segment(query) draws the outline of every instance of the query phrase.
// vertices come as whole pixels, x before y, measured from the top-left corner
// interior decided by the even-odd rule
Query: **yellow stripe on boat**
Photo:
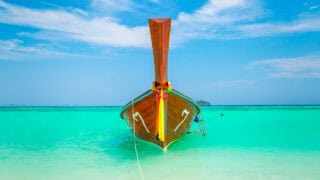
[[[165,124],[164,119],[165,121],[164,108],[164,93],[163,95],[164,91],[162,89],[160,92],[159,108],[157,109],[159,109],[158,116],[158,132],[159,140],[163,142],[165,141],[165,135],[164,130],[165,130],[164,126]]]

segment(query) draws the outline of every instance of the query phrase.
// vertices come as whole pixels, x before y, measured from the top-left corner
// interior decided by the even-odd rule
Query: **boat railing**
[[[206,128],[204,119],[201,113],[197,116],[200,118],[196,121],[199,127],[199,129],[187,132],[187,134],[194,133],[198,133],[204,136],[206,136],[207,132],[206,133]]]

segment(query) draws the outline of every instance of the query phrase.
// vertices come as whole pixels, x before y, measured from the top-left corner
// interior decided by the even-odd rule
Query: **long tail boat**
[[[171,19],[169,18],[158,18],[154,19],[149,19],[149,25],[152,43],[155,72],[155,80],[152,84],[152,88],[148,90],[141,95],[134,99],[124,106],[121,114],[121,118],[125,119],[134,132],[134,135],[146,141],[156,144],[166,150],[171,143],[180,138],[187,133],[190,128],[191,124],[200,112],[200,108],[192,99],[172,88],[172,86],[168,80],[168,54]]]

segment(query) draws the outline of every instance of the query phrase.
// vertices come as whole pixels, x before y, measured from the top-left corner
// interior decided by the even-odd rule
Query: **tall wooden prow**
[[[167,88],[168,84],[168,55],[169,45],[170,33],[171,19],[169,18],[158,18],[154,19],[149,19],[149,22],[150,32],[152,44],[154,60],[155,76],[155,80],[156,88]]]
[[[194,118],[200,113],[200,109],[192,99],[172,88],[172,87],[168,80],[168,56],[171,19],[169,18],[156,18],[154,19],[149,19],[149,23],[154,59],[155,79],[152,85],[152,88],[131,101],[126,105],[124,107],[121,113],[121,117],[127,120],[128,125],[133,129],[134,135],[144,140],[155,144],[165,149],[173,142],[181,137],[188,132],[189,129]]]

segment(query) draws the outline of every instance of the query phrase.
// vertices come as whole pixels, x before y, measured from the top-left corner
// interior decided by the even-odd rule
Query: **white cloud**
[[[304,18],[306,19],[301,19],[288,23],[289,22],[273,23],[259,23],[244,25],[239,26],[238,29],[242,33],[242,37],[254,37],[269,36],[273,36],[279,34],[298,32],[303,32],[320,31],[320,18]]]
[[[249,64],[248,65],[249,68],[254,69],[263,70],[268,73],[268,77],[273,78],[320,78],[320,56],[305,56],[301,57],[287,58],[271,59],[256,61],[254,61]]]
[[[309,72],[301,73],[285,72],[273,72],[275,73],[270,73],[270,77],[273,78],[320,78],[320,72],[313,72],[307,73]]]
[[[3,50],[9,51],[12,50],[16,49],[18,47],[17,45],[23,41],[16,39],[12,39],[14,40],[0,40],[0,49]]]
[[[312,10],[313,9],[317,9],[319,7],[317,6],[312,6],[308,9]]]
[[[267,10],[263,10],[261,5],[257,2],[252,0],[244,1],[246,0],[230,0],[226,1],[210,0],[202,7],[189,14],[182,12],[178,15],[178,17],[173,24],[173,38],[177,43],[194,39],[236,39],[273,36],[289,33],[304,32],[320,32],[320,17],[309,14],[300,15],[298,19],[290,21],[271,22],[265,21],[267,23],[257,23],[256,21],[263,18],[268,14]]]
[[[160,3],[160,0],[149,0],[150,2],[155,3]]]
[[[69,38],[68,36],[60,32],[52,31],[39,31],[34,33],[26,32],[19,32],[17,35],[21,37],[27,37],[37,39],[47,40],[52,41],[61,41],[65,40]]]
[[[111,17],[105,17],[89,18],[88,13],[80,9],[68,9],[68,11],[62,9],[54,10],[40,10],[16,6],[0,0],[0,22],[4,23],[35,27],[42,30],[34,34],[24,33],[30,37],[43,37],[48,34],[54,35],[58,38],[66,40],[71,39],[92,43],[120,47],[150,47],[150,39],[147,25],[131,27],[121,24],[115,19]],[[197,38],[216,38],[219,36],[224,36],[224,33],[229,31],[230,27],[233,23],[254,19],[259,14],[255,9],[251,1],[238,0],[220,1],[211,0],[199,9],[190,14],[182,12],[178,16],[176,20],[173,20],[172,31],[172,43],[175,44]],[[133,2],[128,0],[123,0],[120,2],[112,0],[111,1],[103,0],[93,0],[91,6],[108,6],[108,9],[130,10],[130,8],[135,6]],[[50,36],[51,40],[54,37]]]
[[[241,0],[218,1],[211,0],[208,2],[203,6],[199,9],[195,11],[191,14],[189,14],[182,12],[178,15],[178,17],[177,21],[182,23],[183,22],[188,24],[197,23],[195,24],[202,23],[228,23],[236,21],[242,18],[240,17],[235,17],[228,13],[223,13],[224,11],[233,9],[237,8],[238,13],[239,9],[243,9],[248,7],[248,5],[245,1]]]
[[[64,38],[105,45],[120,47],[147,47],[149,43],[148,27],[144,26],[129,27],[118,23],[112,18],[108,17],[88,19],[66,11],[60,10],[38,10],[20,7],[6,3],[0,0],[0,22],[4,23],[22,25],[34,27],[47,31],[51,31],[56,32],[56,35],[60,35]]]
[[[81,9],[77,8],[74,8],[70,10],[72,11],[72,12],[76,14],[78,14],[84,16],[88,16],[88,12],[85,11]]]
[[[10,4],[0,0],[0,23],[12,24],[37,28],[40,30],[34,33],[26,32],[19,33],[19,35],[49,40],[61,40],[65,41],[72,40],[82,41],[88,43],[117,47],[151,47],[150,42],[149,30],[147,25],[139,26],[129,26],[122,24],[116,19],[110,16],[98,17],[93,17],[87,12],[81,9],[73,8],[62,9],[62,8],[49,10],[43,9],[34,9],[22,7]],[[266,36],[271,36],[288,33],[311,31],[320,31],[320,18],[314,17],[310,18],[306,17],[290,22],[266,23],[255,23],[255,20],[262,18],[265,14],[260,4],[254,0],[230,0],[226,1],[218,0],[210,0],[198,9],[191,13],[182,12],[178,14],[177,18],[172,20],[172,27],[171,44],[174,46],[180,43],[193,39],[227,39],[248,38]],[[119,11],[130,11],[138,6],[131,0],[122,0],[118,1],[112,0],[92,0],[91,7],[97,6],[101,7],[105,6],[105,9],[113,9]]]
[[[70,53],[54,50],[50,50],[50,49],[49,45],[45,44],[39,44],[31,46],[25,46],[23,41],[16,39],[12,39],[10,40],[0,40],[0,60],[17,60],[38,59],[49,59],[60,58],[62,57],[71,59],[74,58],[78,59],[81,58],[92,58],[92,57],[85,55],[76,54]]]
[[[203,6],[199,9],[190,14],[182,12],[179,14],[177,20],[174,21],[173,26],[173,37],[176,42],[182,42],[190,39],[201,38],[205,39],[224,38],[229,38],[230,34],[238,33],[233,30],[236,23],[248,22],[261,16],[262,11],[257,4],[252,1],[236,0],[221,1],[215,0],[210,0]]]
[[[91,5],[93,8],[101,10],[105,12],[125,11],[132,11],[136,5],[132,0],[92,0]]]

